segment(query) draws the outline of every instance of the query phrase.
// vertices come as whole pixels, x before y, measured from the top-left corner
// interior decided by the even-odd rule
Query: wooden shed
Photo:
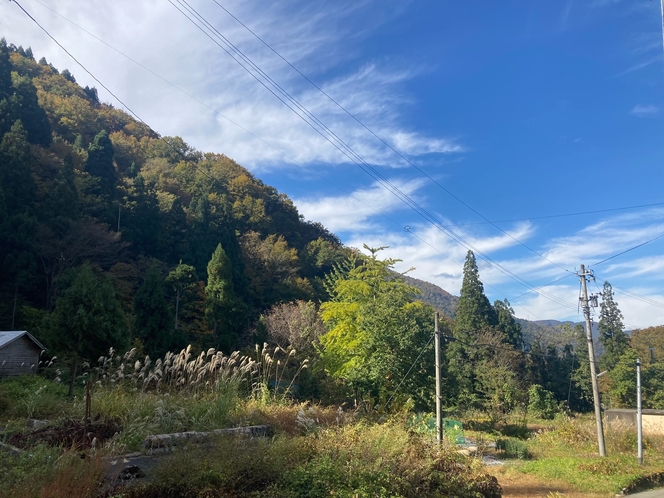
[[[24,374],[35,374],[38,369],[40,355],[45,349],[43,345],[34,337],[26,331],[0,331],[0,378],[8,376]]]

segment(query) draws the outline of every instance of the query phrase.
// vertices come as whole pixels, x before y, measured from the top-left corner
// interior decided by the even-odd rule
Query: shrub
[[[552,393],[536,383],[530,387],[528,393],[529,397],[528,410],[529,414],[535,417],[547,420],[552,420],[559,411],[559,407]]]
[[[504,456],[508,458],[529,459],[531,456],[526,443],[517,439],[505,438],[496,440],[496,449],[503,452]]]

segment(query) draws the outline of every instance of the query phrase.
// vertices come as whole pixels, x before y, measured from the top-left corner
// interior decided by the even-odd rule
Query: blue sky
[[[490,299],[510,299],[518,317],[580,320],[577,309],[579,282],[572,274],[582,263],[588,266],[664,233],[664,205],[556,218],[541,217],[664,202],[664,57],[660,3],[649,0],[596,0],[481,2],[427,1],[255,1],[217,0],[416,167],[412,166],[370,134],[237,23],[212,0],[190,0],[190,4],[374,168],[465,242],[461,245],[413,211],[312,130],[180,14],[167,0],[115,1],[20,0],[22,5],[114,92],[160,134],[179,135],[200,150],[225,153],[292,198],[306,218],[321,221],[350,245],[391,246],[384,254],[404,260],[400,268],[458,295],[461,283],[461,267],[468,245],[481,251],[480,272]],[[595,267],[599,286],[607,278],[613,285],[628,328],[664,324],[664,237]],[[0,0],[0,33],[13,43],[31,47],[60,69],[69,68],[81,84],[99,86],[28,20],[14,4]],[[151,74],[54,13],[46,5],[205,103],[208,108]],[[228,121],[223,115],[261,138],[262,142]],[[527,292],[567,275],[539,292]],[[116,105],[111,96],[100,89],[101,98]]]

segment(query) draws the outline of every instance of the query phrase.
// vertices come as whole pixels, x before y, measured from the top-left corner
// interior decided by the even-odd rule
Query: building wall
[[[0,349],[0,377],[24,374],[37,373],[40,351],[33,341],[25,336],[23,336],[1,348]]]
[[[664,435],[664,410],[656,410],[644,409],[642,415],[642,426],[644,434],[659,435]],[[611,409],[605,411],[606,418],[609,425],[613,425],[616,427],[633,427],[636,431],[637,421],[636,409]]]

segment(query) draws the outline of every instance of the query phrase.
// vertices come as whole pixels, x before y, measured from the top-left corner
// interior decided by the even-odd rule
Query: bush
[[[529,396],[528,413],[535,417],[547,420],[552,420],[559,411],[559,407],[552,392],[544,389],[541,385],[535,384],[530,387],[528,392]]]
[[[506,438],[504,439],[498,439],[496,442],[496,449],[503,452],[504,457],[508,458],[529,459],[531,456],[526,443],[518,439]]]

